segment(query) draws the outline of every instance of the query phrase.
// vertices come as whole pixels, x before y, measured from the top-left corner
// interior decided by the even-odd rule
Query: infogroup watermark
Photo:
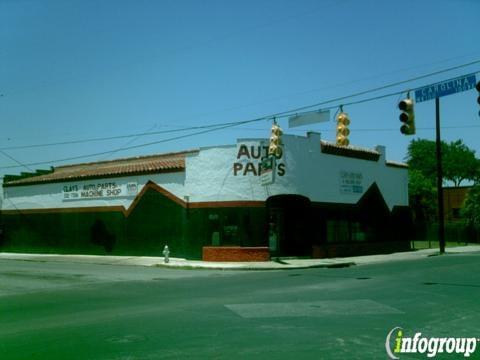
[[[429,358],[433,358],[439,354],[461,354],[468,359],[475,351],[480,340],[474,337],[466,338],[444,337],[423,337],[421,332],[416,332],[413,337],[407,337],[401,327],[394,327],[387,335],[385,344],[386,352],[390,359],[395,360],[400,359],[401,354],[415,353],[424,354]]]

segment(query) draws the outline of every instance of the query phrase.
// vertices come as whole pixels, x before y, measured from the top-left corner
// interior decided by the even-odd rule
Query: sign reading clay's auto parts
[[[63,201],[68,201],[112,198],[136,196],[138,190],[138,186],[136,182],[132,182],[119,184],[113,181],[105,182],[78,184],[71,184],[63,186],[62,192],[63,196]]]

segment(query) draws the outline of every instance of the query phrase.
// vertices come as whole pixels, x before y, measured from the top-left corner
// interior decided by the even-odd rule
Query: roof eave
[[[74,181],[83,181],[104,178],[117,178],[143,175],[167,173],[184,172],[186,167],[171,167],[173,168],[150,170],[152,171],[144,171],[128,172],[105,174],[106,173],[91,175],[81,175],[68,177],[64,177],[56,179],[41,179],[29,178],[24,180],[20,180],[6,183],[3,184],[3,187],[15,187],[37,185],[49,184],[56,183],[64,183]]]

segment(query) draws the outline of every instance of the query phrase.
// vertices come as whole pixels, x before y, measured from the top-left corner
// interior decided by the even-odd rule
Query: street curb
[[[164,263],[164,257],[148,256],[89,255],[75,254],[49,254],[27,253],[0,252],[0,260],[47,262],[91,264],[100,265],[132,266],[155,267],[176,270],[209,270],[232,271],[251,271],[296,270],[314,268],[338,268],[391,262],[433,258],[439,255],[437,249],[422,249],[413,251],[388,254],[369,255],[346,258],[316,259],[305,259],[293,258],[280,261],[274,259],[268,262],[205,262],[198,260],[189,260],[181,258],[170,258],[170,263]],[[480,244],[447,249],[445,255],[462,254],[480,252]]]
[[[157,267],[166,269],[185,270],[211,270],[234,271],[263,271],[282,270],[280,271],[289,270],[294,270],[316,268],[340,268],[349,267],[357,265],[355,262],[341,262],[343,263],[323,264],[318,264],[299,266],[301,265],[293,265],[287,264],[283,267],[277,266],[256,267],[252,267],[247,265],[243,266],[231,266],[233,267],[223,266],[216,267],[214,266],[210,267],[198,265],[180,265],[154,264],[149,266],[153,267]]]

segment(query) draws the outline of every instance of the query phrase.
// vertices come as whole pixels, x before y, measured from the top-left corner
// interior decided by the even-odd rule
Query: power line
[[[196,132],[151,142],[117,149],[108,151],[54,160],[31,163],[24,165],[24,167],[42,165],[68,161],[110,154],[116,152],[140,148],[181,139],[224,129],[245,124],[289,116],[297,114],[301,111],[321,106],[322,105],[364,95],[372,92],[376,92],[382,90],[435,75],[480,63],[480,59],[475,61],[441,70],[409,79],[389,84],[379,87],[348,95],[328,100],[294,109],[252,119],[243,121],[232,122],[171,130],[166,130],[165,132],[185,131],[198,129],[202,129]],[[405,93],[407,90],[402,90],[391,93],[341,104],[344,105],[349,105],[362,103],[376,100],[400,94]],[[0,167],[0,169],[7,169],[16,168],[20,166],[9,166],[5,167]],[[336,108],[340,105],[335,105],[322,109],[331,109]],[[133,135],[125,135],[121,137],[139,136],[139,134]],[[421,87],[409,89],[408,91],[413,91]],[[62,142],[62,145],[66,144],[70,144],[73,142]],[[39,148],[42,145],[34,145]],[[100,138],[90,140],[96,141]],[[152,134],[147,132],[142,134]]]
[[[105,160],[109,157],[113,156],[116,153],[121,151],[126,147],[127,147],[131,144],[132,144],[142,136],[140,135],[137,136],[133,138],[132,138],[123,144],[121,147],[114,149],[102,159],[99,159],[99,161]],[[152,130],[157,126],[155,125],[150,129]]]
[[[147,136],[197,130],[210,129],[225,125],[243,124],[243,121],[231,122],[200,126],[190,127],[185,127],[177,129],[137,133],[124,135],[105,137],[91,138],[76,140],[38,144],[13,146],[0,148],[0,150],[13,150],[37,148],[54,146],[69,145],[91,142],[99,142],[136,137]],[[317,107],[334,102],[336,102],[382,90],[443,73],[480,63],[480,59],[471,62],[444,69],[433,72],[412,78],[385,85],[375,88],[348,95],[327,100],[318,103],[297,108],[257,118],[256,121],[268,119],[285,117],[301,111]],[[344,103],[341,105],[352,105],[367,102],[405,93],[406,89],[392,93],[381,95],[377,97]],[[337,108],[338,105],[323,108],[324,110]],[[419,88],[413,88],[412,91]]]
[[[29,164],[23,164],[23,163],[19,161],[15,158],[9,155],[9,154],[2,150],[0,150],[0,153],[6,157],[10,159],[20,165],[14,167],[24,167],[30,171],[34,172],[36,171],[32,169],[27,165]]]
[[[46,147],[78,144],[92,142],[97,142],[114,140],[130,138],[163,134],[188,131],[200,129],[204,129],[213,128],[223,125],[231,124],[235,124],[238,122],[230,122],[230,123],[207,125],[204,126],[186,127],[175,129],[155,131],[149,131],[145,132],[114,136],[106,137],[90,138],[67,141],[56,142],[25,145],[13,146],[0,148],[0,151],[9,150],[13,150],[28,149]]]
[[[75,160],[97,156],[108,155],[112,153],[112,151],[108,151],[60,159],[24,164],[13,158],[4,152],[0,150],[1,153],[13,160],[20,165],[0,167],[1,170],[7,169],[11,169],[20,167],[24,167],[31,171],[33,171],[29,166],[35,166]],[[225,126],[193,133],[170,138],[157,141],[146,144],[141,144],[114,150],[115,152],[135,149],[156,144],[168,142],[180,139],[224,129],[240,125],[236,122]],[[355,129],[356,132],[383,132],[398,131],[398,129],[388,128],[381,129],[375,128],[365,128],[363,129]],[[442,127],[446,129],[469,128],[478,128],[480,125],[466,125],[464,126],[448,126]],[[421,127],[416,130],[433,130],[433,127]],[[261,119],[251,119],[242,123],[250,123]],[[330,132],[330,130],[322,130],[326,132]],[[253,130],[261,130],[259,129],[250,129]],[[263,118],[260,120],[266,120]]]
[[[262,118],[260,119],[254,119],[241,122],[230,123],[230,124],[200,131],[188,134],[182,135],[148,143],[141,144],[122,148],[118,149],[84,155],[82,155],[60,159],[30,163],[20,165],[27,168],[30,166],[34,166],[57,163],[62,162],[81,159],[86,158],[97,156],[107,155],[117,151],[124,151],[148,146],[168,142],[185,138],[192,136],[209,133],[215,131],[224,129],[230,127],[253,122],[266,119]],[[16,168],[21,166],[16,166],[12,166],[0,167],[1,170],[6,169]]]
[[[91,142],[99,142],[136,137],[147,136],[197,130],[210,129],[227,125],[244,124],[243,120],[236,122],[231,122],[200,126],[191,127],[187,127],[176,129],[138,133],[115,136],[84,139],[49,143],[25,145],[13,146],[0,148],[0,150],[13,150],[37,148],[54,146],[69,145]],[[254,119],[251,121],[259,121],[276,117],[286,117],[298,112],[334,102],[340,101],[393,87],[432,76],[480,63],[480,59],[471,62],[444,69],[408,79],[385,85],[375,88],[348,95],[331,99],[310,105],[303,106],[298,108],[269,115]],[[381,95],[377,97],[344,103],[341,105],[352,105],[367,102],[384,98],[404,93],[407,90],[403,90],[392,93]],[[325,110],[337,108],[338,105],[322,108]],[[410,90],[415,90],[415,88]]]
[[[358,132],[388,132],[393,131],[398,132],[399,128],[355,128],[351,131]],[[480,128],[480,125],[471,124],[473,125],[464,125],[446,126],[442,126],[442,129],[461,129],[476,128]],[[243,128],[243,130],[252,131],[263,131],[266,129],[256,128]],[[435,130],[435,127],[416,127],[417,130]],[[320,129],[319,132],[335,132],[337,129]],[[306,130],[294,129],[289,129],[289,131],[294,132],[300,132],[304,133]]]
[[[475,60],[475,61],[441,70],[430,73],[412,78],[385,85],[375,88],[344,96],[339,97],[320,102],[315,104],[304,106],[291,110],[276,114],[277,118],[287,113],[289,114],[293,112],[306,110],[324,105],[330,103],[345,100],[349,98],[356,97],[370,93],[401,85],[433,76],[443,73],[451,71],[470,66],[476,64],[480,63],[480,60]],[[395,95],[403,93],[407,90],[402,90],[404,91],[394,93],[394,94],[383,96],[384,97]],[[419,87],[408,90],[414,90],[420,88]]]
[[[363,128],[358,129],[352,129],[352,131],[359,132],[389,132],[393,131],[397,132],[400,130],[397,128],[379,128]],[[480,128],[480,125],[466,125],[464,126],[442,126],[442,129],[451,129],[470,128]],[[417,132],[418,131],[426,131],[435,130],[435,127],[416,127]],[[329,132],[333,132],[337,130],[332,129],[334,130],[324,130],[322,131]]]

